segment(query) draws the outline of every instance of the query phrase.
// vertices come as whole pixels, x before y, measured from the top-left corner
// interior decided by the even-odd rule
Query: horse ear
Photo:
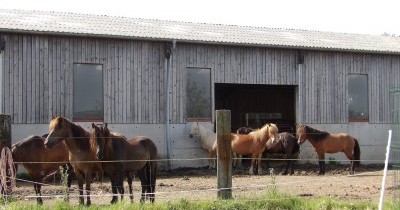
[[[107,125],[108,127],[108,123],[104,123],[104,127],[107,128],[108,128]]]
[[[54,120],[56,118],[53,114],[52,116],[52,120]]]

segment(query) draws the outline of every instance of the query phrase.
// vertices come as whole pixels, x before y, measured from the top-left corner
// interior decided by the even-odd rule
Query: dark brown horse
[[[41,195],[41,183],[43,178],[47,175],[56,171],[58,171],[60,166],[64,167],[68,164],[68,168],[67,166],[68,180],[67,184],[69,188],[71,184],[71,175],[72,167],[69,165],[68,150],[65,144],[61,143],[50,149],[45,148],[44,143],[45,139],[47,135],[42,136],[31,136],[14,144],[12,147],[12,153],[13,159],[15,163],[22,164],[27,171],[33,182],[34,188],[37,198],[37,204],[42,204],[43,203]]]
[[[147,196],[151,202],[154,202],[154,195],[156,182],[157,166],[157,161],[158,155],[157,148],[153,141],[146,137],[140,136],[134,138],[127,141],[124,137],[111,133],[107,126],[106,122],[103,127],[98,127],[92,123],[94,130],[91,137],[97,142],[97,157],[102,160],[107,161],[113,161],[111,162],[103,162],[104,170],[114,179],[113,194],[117,190],[121,193],[124,175],[128,177],[129,190],[133,200],[131,183],[132,181],[132,173],[136,173],[141,181],[142,191],[141,202],[144,202]],[[121,163],[117,161],[121,159]],[[114,196],[112,202],[115,202],[114,198]]]
[[[310,127],[306,125],[300,125],[297,129],[298,144],[302,144],[306,139],[311,143],[318,155],[320,171],[319,170],[319,175],[325,175],[325,153],[333,153],[344,152],[347,157],[350,161],[350,174],[354,174],[355,166],[359,166],[360,154],[360,149],[358,141],[353,137],[347,133],[343,133],[331,134],[325,131],[321,131]]]
[[[266,145],[264,153],[285,153],[286,155],[287,162],[285,170],[282,174],[287,176],[289,168],[290,168],[290,174],[294,174],[294,170],[293,163],[294,159],[297,157],[300,150],[300,146],[297,142],[297,141],[296,137],[287,132],[281,132],[283,133],[279,133],[275,139],[271,139],[266,142]],[[267,160],[267,167],[269,167],[268,162]]]
[[[90,141],[90,133],[88,132],[80,126],[61,116],[57,116],[52,119],[49,125],[49,129],[50,133],[45,142],[44,143],[47,148],[51,148],[63,141],[64,141],[69,151],[69,161],[73,167],[78,182],[80,198],[79,196],[79,202],[82,206],[84,204],[83,189],[83,181],[85,178],[86,186],[87,201],[86,205],[91,205],[90,194],[90,188],[92,180],[92,172],[100,172],[102,175],[101,163],[97,162],[95,148],[92,147]]]

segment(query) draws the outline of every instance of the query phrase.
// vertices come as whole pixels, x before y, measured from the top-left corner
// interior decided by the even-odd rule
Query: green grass
[[[129,210],[133,209],[144,210],[184,210],[189,209],[220,210],[241,210],[264,209],[297,209],[301,210],[312,209],[325,209],[323,210],[344,209],[354,210],[361,209],[378,209],[378,204],[366,201],[358,201],[338,200],[327,197],[319,198],[303,198],[299,196],[294,196],[280,193],[275,190],[267,193],[263,196],[255,198],[237,198],[226,200],[202,201],[191,201],[183,199],[174,201],[163,201],[150,204],[131,203],[127,201],[122,202],[112,205],[93,205],[89,207],[80,206],[68,204],[60,201],[53,205],[45,204],[42,206],[38,206],[35,204],[22,204],[21,202],[15,201],[4,203],[4,201],[0,201],[1,205],[7,209],[18,210],[48,210],[52,209],[65,210],[79,209],[92,210],[102,209],[113,210]],[[390,209],[399,209],[399,205],[394,205],[393,203],[387,202],[384,207],[385,210]]]

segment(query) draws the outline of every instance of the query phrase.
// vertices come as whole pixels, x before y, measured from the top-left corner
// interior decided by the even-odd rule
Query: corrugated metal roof
[[[0,9],[0,31],[14,32],[44,33],[93,36],[108,37],[116,37],[138,39],[173,40],[188,42],[241,45],[251,45],[290,48],[352,51],[400,54],[400,38],[398,37],[328,32],[257,27],[198,23],[144,19],[98,15],[57,12],[13,10]]]

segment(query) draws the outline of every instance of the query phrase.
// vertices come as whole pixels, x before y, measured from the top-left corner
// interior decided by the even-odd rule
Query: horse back
[[[21,163],[30,173],[36,171],[49,171],[58,170],[59,166],[64,165],[68,162],[69,158],[69,154],[68,149],[64,143],[57,144],[52,149],[45,148],[44,144],[45,138],[41,136],[31,136],[17,143],[12,146],[12,152],[13,158],[15,162],[24,162],[26,163]],[[36,162],[31,164],[30,162]],[[38,162],[44,162],[42,163],[36,163]],[[52,163],[46,163],[51,161]],[[55,164],[54,162],[59,162]]]
[[[257,145],[257,142],[249,135],[245,135],[233,133],[231,134],[232,138],[231,147],[232,147],[232,151],[239,154],[245,155],[254,154],[252,153],[256,150],[261,150],[263,151],[265,147],[265,143],[264,145]]]
[[[331,134],[325,139],[323,143],[324,143],[325,149],[327,153],[334,153],[343,151],[347,150],[352,151],[354,147],[355,143],[355,139],[350,135],[346,133],[334,133],[336,134]]]
[[[132,162],[130,162],[127,166],[128,170],[138,171],[139,170],[150,160],[156,160],[158,157],[158,153],[157,148],[153,141],[150,139],[146,137],[142,136],[138,136],[134,138],[127,141],[129,145],[127,148],[128,152],[127,159],[130,160],[136,160]]]

